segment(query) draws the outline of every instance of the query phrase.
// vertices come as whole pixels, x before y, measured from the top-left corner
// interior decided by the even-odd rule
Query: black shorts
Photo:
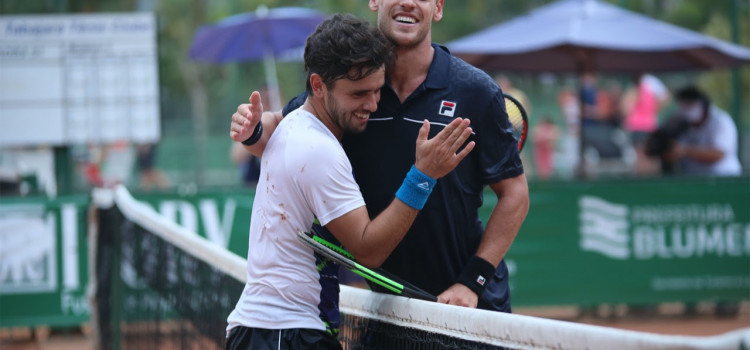
[[[251,328],[239,326],[232,329],[227,337],[226,350],[289,350],[306,349],[315,350],[319,349],[324,350],[339,350],[343,348],[335,338],[324,331],[311,329],[286,329],[276,330],[256,328]]]

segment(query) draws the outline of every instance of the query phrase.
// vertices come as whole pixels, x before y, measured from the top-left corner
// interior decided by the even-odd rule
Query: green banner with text
[[[631,180],[579,183],[530,183],[531,206],[526,220],[506,257],[511,273],[511,285],[514,305],[577,305],[603,303],[647,303],[710,300],[750,300],[750,182],[748,178],[706,180],[669,178],[656,180]],[[485,218],[494,203],[494,195],[489,195],[483,209]]]
[[[589,305],[601,303],[640,303],[750,300],[750,178],[732,179],[678,179],[598,181],[584,182],[534,182],[530,183],[531,205],[528,216],[506,257],[510,272],[513,304],[519,306],[562,305]],[[89,311],[85,293],[88,280],[88,251],[86,215],[89,203],[88,196],[69,196],[50,200],[43,198],[4,199],[0,205],[0,327],[43,325],[76,325],[88,321]],[[134,197],[148,204],[162,215],[243,257],[247,255],[248,233],[254,192],[249,188],[204,191],[188,195],[173,193],[133,193]],[[494,194],[488,190],[480,214],[485,221],[497,201]]]
[[[87,195],[62,197],[52,200],[41,198],[24,198],[20,199],[5,197],[0,204],[0,327],[39,325],[61,326],[81,324],[88,321],[90,312],[85,293],[88,281],[87,261],[86,218],[89,201]]]

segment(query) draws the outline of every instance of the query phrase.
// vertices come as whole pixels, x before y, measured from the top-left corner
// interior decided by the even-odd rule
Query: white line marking
[[[422,124],[423,122],[423,120],[418,120],[407,118],[403,118],[404,120],[415,123]],[[445,127],[449,124],[434,122],[430,121],[430,124],[433,125],[440,125],[444,127]],[[472,135],[475,135],[475,133],[476,132],[472,131]]]

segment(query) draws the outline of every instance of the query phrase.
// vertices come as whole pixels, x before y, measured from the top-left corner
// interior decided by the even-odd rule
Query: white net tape
[[[692,349],[731,350],[750,349],[750,327],[716,336],[698,336],[664,335],[624,330],[535,317],[472,309],[383,294],[341,285],[340,308],[342,313],[367,318],[434,333],[516,349],[611,349],[615,350],[646,349]],[[161,216],[148,206],[136,201],[124,187],[119,186],[114,193],[114,201],[128,219],[134,221],[196,257],[214,266],[243,283],[246,279],[245,268],[245,259],[216,245],[192,232]],[[94,194],[95,201],[106,202],[106,194]]]

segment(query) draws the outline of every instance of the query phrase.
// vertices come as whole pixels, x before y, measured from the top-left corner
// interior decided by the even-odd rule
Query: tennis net
[[[100,349],[220,349],[224,348],[226,319],[239,297],[245,282],[245,259],[215,245],[158,214],[148,206],[135,200],[123,186],[113,190],[99,190],[94,192],[90,253],[93,303],[92,320],[95,341]],[[344,349],[694,349],[747,349],[750,344],[750,333],[746,330],[711,337],[671,336],[629,331],[526,316],[471,309],[376,293],[341,285],[340,301],[341,321],[339,338]]]

